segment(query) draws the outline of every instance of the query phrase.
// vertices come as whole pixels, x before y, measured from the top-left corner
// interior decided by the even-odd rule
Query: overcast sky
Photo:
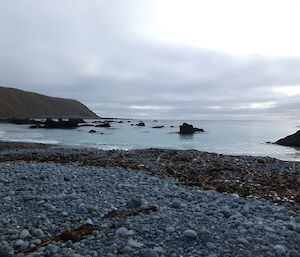
[[[300,119],[300,0],[122,0],[0,0],[0,85],[7,86],[54,96],[77,99],[101,116],[167,119]]]

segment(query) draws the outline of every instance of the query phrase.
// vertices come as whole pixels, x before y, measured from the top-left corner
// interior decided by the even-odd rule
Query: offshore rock
[[[182,134],[192,134],[196,132],[204,132],[204,130],[199,128],[194,128],[193,125],[187,124],[188,123],[183,123],[183,124],[179,126],[180,130],[179,133]]]
[[[279,139],[279,140],[274,143],[277,144],[285,146],[289,146],[300,147],[300,130],[297,131],[297,132],[291,135],[284,137],[286,138]]]

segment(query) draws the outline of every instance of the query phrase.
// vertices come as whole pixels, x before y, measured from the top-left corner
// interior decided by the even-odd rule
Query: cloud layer
[[[193,47],[173,42],[163,42],[147,36],[146,30],[151,20],[150,13],[147,13],[148,1],[83,1],[70,0],[62,1],[24,1],[9,0],[0,2],[0,84],[55,96],[74,98],[81,101],[101,116],[110,116],[144,118],[179,119],[262,119],[285,118],[300,119],[300,56],[235,55],[216,50]]]

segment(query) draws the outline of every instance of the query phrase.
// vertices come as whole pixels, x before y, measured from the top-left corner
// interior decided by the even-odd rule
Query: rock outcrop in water
[[[179,133],[182,134],[192,134],[196,132],[204,132],[204,130],[203,129],[192,127],[194,126],[186,123],[183,123],[183,124],[179,126],[180,130]]]
[[[52,97],[35,93],[23,91],[18,89],[2,87],[0,87],[0,119],[19,119],[42,118],[50,118],[55,119],[62,118],[67,119],[72,118],[77,119],[81,119],[85,118],[90,119],[98,119],[99,117],[85,106],[81,103],[75,100]]]
[[[274,143],[285,146],[289,146],[300,147],[300,130],[297,131],[297,132],[284,138],[280,139]]]
[[[38,128],[42,128],[51,129],[55,128],[64,129],[70,129],[79,127],[78,123],[78,119],[74,119],[64,120],[60,119],[57,121],[55,121],[51,119],[47,119],[43,124],[44,125],[36,125],[29,127],[33,129]]]

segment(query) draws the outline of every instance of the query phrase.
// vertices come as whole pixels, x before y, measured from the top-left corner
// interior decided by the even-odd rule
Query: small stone
[[[24,241],[22,245],[21,245],[19,249],[22,251],[23,250],[27,249],[29,246],[30,245],[28,241]]]
[[[84,223],[85,224],[93,225],[94,224],[91,218],[87,219]]]
[[[249,244],[248,240],[244,239],[246,238],[241,237],[237,239],[237,241],[245,245],[248,245]]]
[[[79,214],[84,214],[88,213],[88,209],[86,208],[85,204],[80,204],[77,209],[76,212]]]
[[[177,200],[175,200],[171,203],[171,207],[174,208],[180,208],[181,206],[181,202]]]
[[[141,257],[157,257],[159,256],[155,250],[151,249],[144,249],[146,250],[142,250],[141,255]]]
[[[143,245],[144,244],[139,242],[135,240],[134,241],[131,237],[127,242],[127,245],[134,248],[141,248]]]
[[[64,211],[63,210],[62,214],[65,218],[66,217],[68,216],[68,212]]]
[[[60,248],[52,244],[48,244],[50,245],[47,245],[46,249],[47,249],[53,254],[57,253],[59,249]]]
[[[44,232],[40,229],[36,228],[38,229],[34,229],[32,232],[32,236],[33,235],[36,237],[40,237],[38,238],[44,237]]]
[[[229,209],[225,209],[220,212],[225,216],[223,217],[228,218],[232,216],[232,214],[230,210]]]
[[[39,239],[35,239],[30,241],[31,244],[35,244],[36,245],[41,244],[42,241]]]
[[[129,209],[133,209],[141,207],[142,204],[142,200],[139,198],[134,198],[130,199],[126,204],[126,207]]]
[[[290,256],[291,257],[300,257],[300,253],[296,250],[293,250],[289,252]]]
[[[70,182],[69,181],[72,179],[70,177],[66,176],[64,176],[64,181]]]
[[[212,249],[216,249],[216,245],[215,244],[211,242],[207,242],[206,245],[207,248]]]
[[[128,253],[134,251],[134,249],[133,248],[129,246],[125,246],[121,251],[124,253]]]
[[[197,232],[193,230],[189,229],[188,229],[184,231],[183,234],[184,236],[189,238],[194,239],[197,237]]]
[[[164,251],[165,250],[161,247],[155,247],[152,249],[158,253],[162,254]]]
[[[295,226],[295,231],[300,234],[300,225],[299,224]]]
[[[285,246],[281,245],[275,245],[274,248],[273,248],[276,253],[276,254],[281,255],[285,254],[286,253],[286,249]]]
[[[16,241],[14,244],[15,247],[19,247],[25,242],[23,240],[19,239],[17,240]]]
[[[165,231],[168,233],[173,233],[175,231],[174,227],[173,227],[169,226],[171,227],[166,227]]]
[[[118,235],[126,236],[128,234],[129,230],[126,228],[124,227],[120,227],[116,230],[115,234]]]
[[[31,237],[30,233],[27,229],[23,229],[20,234],[19,237],[21,239],[25,239]]]

